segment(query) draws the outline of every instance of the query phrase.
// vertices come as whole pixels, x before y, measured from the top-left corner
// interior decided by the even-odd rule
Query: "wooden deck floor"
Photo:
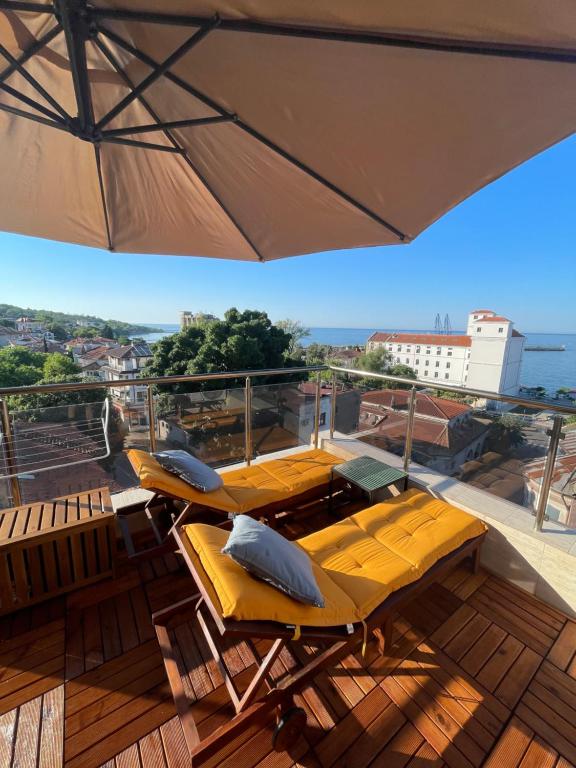
[[[576,763],[576,624],[556,610],[484,572],[476,576],[461,568],[413,602],[395,622],[395,645],[388,656],[378,655],[375,643],[370,643],[365,658],[353,654],[302,692],[296,701],[309,714],[306,729],[289,754],[271,752],[271,728],[248,731],[208,765],[238,768],[410,767],[493,768],[568,768]],[[191,585],[174,554],[137,568],[124,564],[119,577],[18,613],[0,622],[0,768],[71,768],[179,768],[190,764],[150,620],[150,613],[189,593]],[[201,733],[207,734],[232,715],[221,677],[194,623],[184,623],[175,629],[187,691],[194,700]],[[243,642],[228,647],[227,658],[239,681],[250,679],[254,663],[253,651]],[[296,648],[279,656],[272,673],[280,677],[304,659],[306,648]],[[260,643],[255,650],[262,655],[267,646]]]

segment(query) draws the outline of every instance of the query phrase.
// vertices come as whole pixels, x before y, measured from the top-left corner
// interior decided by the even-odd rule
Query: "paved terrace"
[[[576,763],[576,623],[557,610],[484,571],[475,577],[464,567],[432,587],[406,608],[395,622],[395,643],[388,656],[379,655],[374,641],[363,659],[359,652],[318,677],[296,700],[308,713],[308,724],[290,754],[271,752],[271,726],[261,731],[249,730],[207,765],[240,768],[311,768],[381,766],[385,768],[440,768],[516,767],[567,768]],[[173,554],[136,567],[124,561],[116,578],[12,615],[0,622],[0,766],[88,768],[179,768],[190,764],[149,615],[188,593],[193,585]],[[180,665],[189,696],[194,700],[201,734],[207,734],[232,715],[222,679],[194,622],[184,622],[174,629],[181,652]],[[228,646],[227,657],[240,682],[250,678],[255,654],[267,651],[265,642],[253,648],[242,642]],[[284,651],[272,671],[277,677],[301,662],[306,649]],[[309,528],[305,520],[288,524],[284,530],[290,536],[301,535]],[[330,522],[322,508],[312,509],[316,527]]]

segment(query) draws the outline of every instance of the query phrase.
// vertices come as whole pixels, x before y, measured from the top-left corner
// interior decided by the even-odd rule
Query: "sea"
[[[576,389],[576,334],[552,333],[526,333],[526,345],[555,346],[564,346],[566,351],[550,352],[524,352],[521,376],[522,385],[528,387],[544,386],[549,394],[554,394],[561,386]],[[304,347],[314,343],[336,346],[363,346],[371,334],[377,330],[384,331],[399,331],[399,329],[371,328],[328,328],[316,327],[310,329],[310,335],[301,341]],[[150,344],[178,331],[180,326],[173,324],[142,323],[150,327],[158,327],[158,332],[148,334],[144,337]],[[407,332],[417,333],[430,332],[417,329],[403,329]],[[453,333],[463,333],[463,331],[456,331]]]

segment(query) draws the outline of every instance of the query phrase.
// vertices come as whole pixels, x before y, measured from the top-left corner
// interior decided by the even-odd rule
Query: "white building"
[[[43,329],[43,323],[38,321],[34,321],[27,317],[19,317],[15,322],[16,330],[23,333],[40,333]]]
[[[524,336],[514,329],[513,322],[491,310],[473,310],[468,317],[467,331],[465,335],[397,333],[376,332],[367,341],[367,352],[383,347],[392,355],[394,363],[406,364],[415,370],[418,379],[439,387],[446,385],[456,385],[484,391],[510,395],[517,395],[519,388]]]
[[[142,368],[150,361],[152,353],[147,344],[132,344],[124,346],[119,346],[108,350],[108,363],[101,368],[106,381],[122,381],[128,379],[139,379]],[[134,426],[147,424],[146,404],[147,400],[147,386],[136,383],[131,386],[124,386],[110,389],[110,393],[115,403],[120,406],[120,411],[122,418]]]

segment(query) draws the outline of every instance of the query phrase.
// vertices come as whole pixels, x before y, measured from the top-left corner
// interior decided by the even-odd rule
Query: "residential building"
[[[19,317],[15,322],[15,327],[17,331],[25,333],[35,333],[39,332],[43,330],[43,323],[38,321],[34,321],[28,317]]]
[[[414,421],[412,449],[417,461],[445,474],[452,475],[467,461],[480,456],[491,424],[489,420],[476,417],[469,405],[419,392],[416,396],[416,407]],[[408,390],[380,390],[363,393],[360,405],[359,430],[370,434],[362,434],[359,439],[390,452],[403,454],[410,394]]]
[[[141,371],[151,358],[152,353],[147,344],[131,344],[123,346],[118,346],[108,350],[107,363],[102,368],[104,380],[109,381],[122,381],[128,379],[137,379],[140,375]],[[147,392],[147,387],[136,383],[132,386],[113,387],[109,390],[113,400],[117,406],[122,419],[132,426],[144,426],[148,423],[146,410]]]
[[[116,340],[102,337],[85,338],[81,337],[76,337],[64,343],[67,350],[72,353],[75,361],[88,352],[97,348],[102,347],[109,349],[116,348],[120,346]]]
[[[418,379],[439,388],[443,385],[456,385],[498,394],[517,395],[519,390],[524,336],[515,329],[512,321],[490,310],[474,310],[469,313],[466,334],[455,335],[449,334],[390,333],[376,332],[367,341],[367,352],[383,347],[392,355],[394,363],[407,365],[414,369]]]
[[[111,348],[104,345],[100,345],[91,349],[80,355],[75,354],[75,360],[81,369],[83,375],[89,378],[98,378],[105,379],[104,367],[108,364],[108,355]]]
[[[189,311],[182,311],[180,314],[180,325],[182,330],[191,326],[196,326],[202,323],[211,322],[218,320],[217,316],[210,314],[201,312],[197,313],[193,313]]]

